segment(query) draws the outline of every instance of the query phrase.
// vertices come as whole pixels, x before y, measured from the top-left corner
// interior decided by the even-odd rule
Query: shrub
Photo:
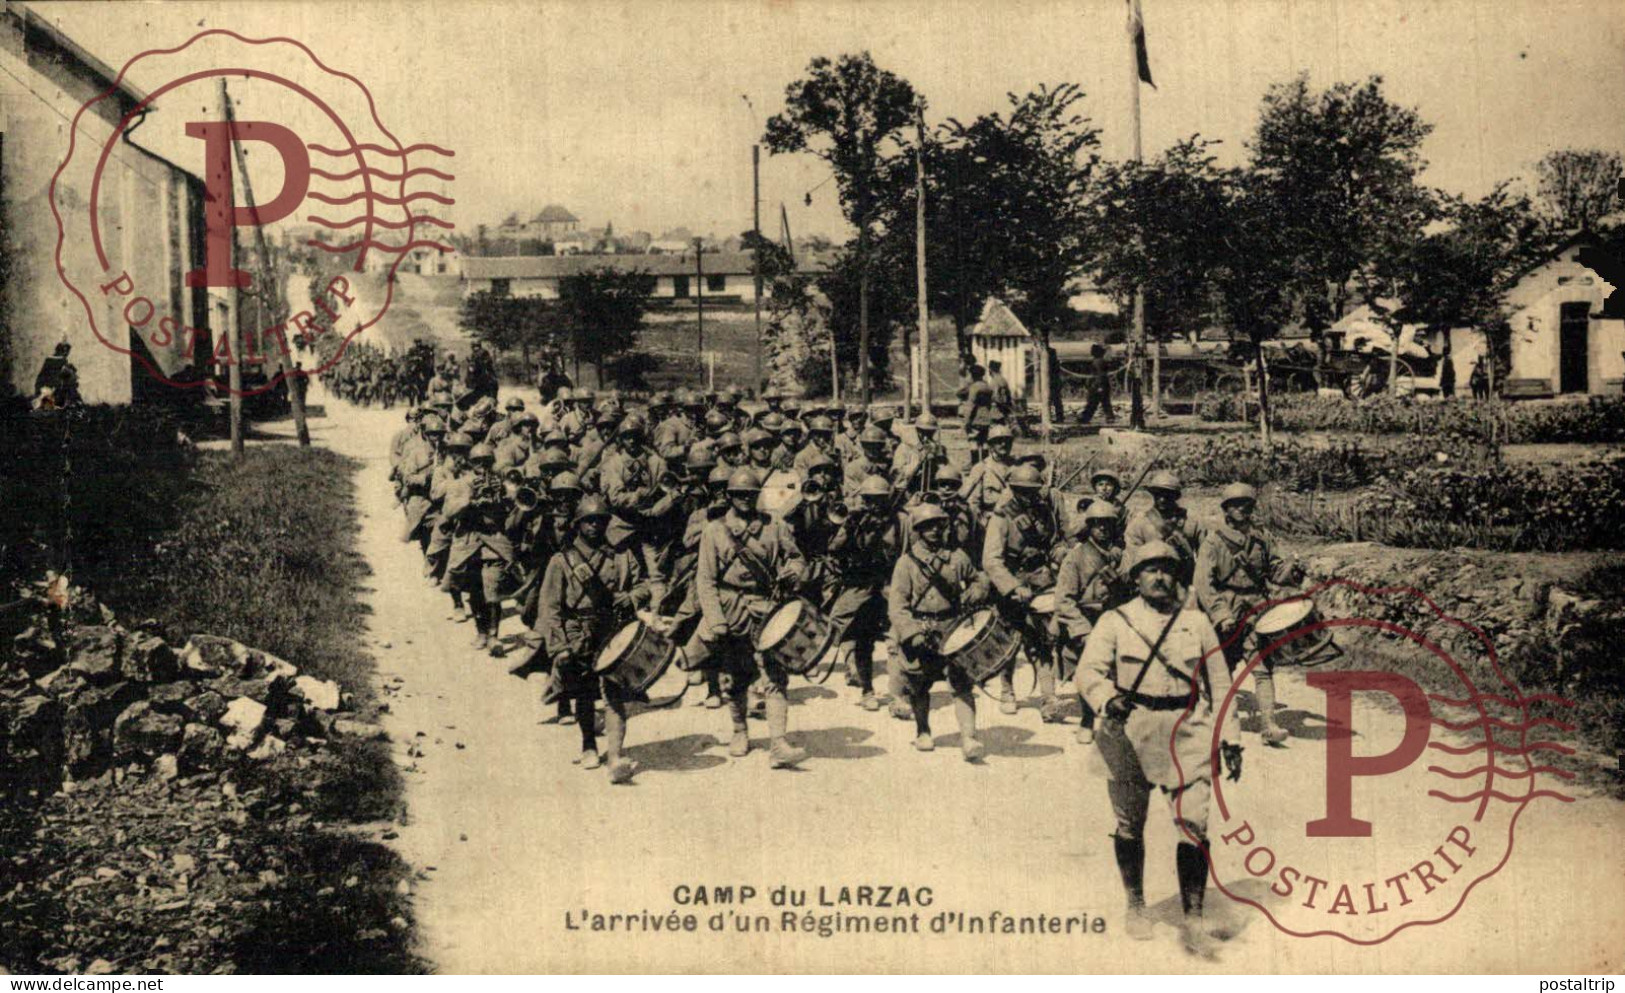
[[[1454,435],[1504,443],[1625,442],[1625,396],[1589,397],[1583,402],[1509,404],[1498,400],[1483,402],[1468,399],[1422,400],[1411,397],[1384,396],[1358,401],[1307,394],[1290,394],[1272,398],[1272,422],[1281,429],[1304,432],[1350,432],[1366,434]],[[1215,416],[1209,416],[1207,406],[1202,407],[1202,417],[1208,420],[1234,420],[1240,417],[1224,406],[1226,395],[1212,394]]]

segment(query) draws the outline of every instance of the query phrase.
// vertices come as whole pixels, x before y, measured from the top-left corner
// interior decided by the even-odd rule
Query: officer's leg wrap
[[[933,675],[930,671],[929,660],[921,658],[914,663],[920,668],[903,677],[906,689],[905,696],[912,710],[917,735],[929,735],[931,731],[929,718],[930,702],[930,689],[934,681]]]
[[[1129,906],[1135,908],[1144,907],[1144,894],[1143,885],[1145,848],[1143,838],[1126,838],[1114,835],[1114,852]]]
[[[1176,847],[1176,866],[1183,912],[1188,917],[1202,917],[1209,865],[1207,852],[1209,844],[1205,841],[1200,845],[1182,842]]]
[[[760,660],[762,665],[766,715],[771,741],[783,739],[788,729],[788,701],[787,694],[788,674],[778,663]]]

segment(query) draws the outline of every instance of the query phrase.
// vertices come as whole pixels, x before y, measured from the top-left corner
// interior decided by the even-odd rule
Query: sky
[[[202,28],[230,28],[250,37],[296,36],[328,64],[365,82],[387,127],[405,143],[428,141],[454,150],[454,182],[425,185],[458,201],[436,211],[462,230],[563,203],[588,226],[659,232],[680,225],[725,237],[751,227],[751,146],[811,58],[868,49],[879,64],[909,80],[928,98],[927,124],[991,112],[1040,83],[1080,82],[1108,158],[1131,154],[1131,63],[1123,0],[860,0],[576,0],[538,3],[250,2],[232,3],[33,4],[35,9],[116,70],[141,50],[178,45]],[[1194,133],[1221,140],[1221,159],[1241,161],[1265,89],[1306,70],[1314,87],[1381,74],[1391,100],[1417,108],[1436,127],[1424,148],[1427,183],[1476,196],[1506,177],[1527,176],[1542,154],[1557,147],[1625,147],[1625,3],[1602,0],[1142,0],[1155,88],[1142,87],[1143,139],[1147,157]],[[782,202],[794,234],[846,235],[827,167],[812,155],[771,156],[762,150],[762,227],[775,235]],[[202,92],[178,90],[143,127],[145,143],[201,173],[202,143],[184,137],[181,119],[209,104]],[[231,84],[241,119],[299,119],[318,131],[329,126],[253,81]],[[223,45],[135,64],[130,79],[150,91],[186,68],[221,65]],[[252,166],[261,201],[280,183],[268,155]]]

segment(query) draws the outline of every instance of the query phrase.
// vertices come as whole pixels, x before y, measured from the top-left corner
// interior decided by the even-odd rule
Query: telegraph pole
[[[753,381],[757,389],[761,390],[763,379],[763,353],[764,349],[761,316],[761,300],[763,292],[763,281],[761,271],[761,252],[762,240],[760,206],[760,144],[752,144],[753,195],[753,229],[757,240],[753,250],[755,339],[753,355]]]
[[[698,320],[697,331],[698,354],[703,368],[704,362],[704,318],[703,301],[704,289],[702,255],[702,238],[697,236],[692,239],[695,253],[696,293],[697,315]]]
[[[288,394],[299,447],[310,447],[310,437],[306,416],[302,383],[295,374],[289,358],[285,315],[277,304],[280,299],[276,267],[271,257],[262,225],[258,217],[244,150],[233,132],[232,143],[238,171],[242,177],[245,201],[254,218],[254,227],[260,270],[259,297],[262,301],[261,314],[270,314],[271,328],[282,327],[282,335],[278,341],[277,361]],[[221,85],[225,114],[228,125],[235,124],[234,110],[226,86],[226,80],[222,77]]]
[[[1145,313],[1145,301],[1143,285],[1136,284],[1133,305],[1133,351],[1130,368],[1131,392],[1130,422],[1133,429],[1145,429],[1145,419],[1143,390],[1146,344]],[[1131,83],[1131,106],[1133,149],[1133,161],[1139,163],[1143,160],[1140,80],[1134,21],[1131,15],[1127,33],[1129,52],[1128,66]]]
[[[229,351],[228,366],[228,381],[231,449],[234,459],[243,459],[244,452],[241,368],[239,364],[242,349],[239,328],[238,287],[229,279],[226,291],[227,308],[226,327],[223,332],[227,337]],[[229,200],[220,209],[226,211],[230,231],[229,272],[234,274],[237,269],[237,249],[235,226],[229,224],[229,216],[234,204]],[[218,83],[222,117],[229,119],[229,97],[226,87],[226,81],[223,76]],[[225,189],[231,189],[230,167],[228,163]]]
[[[920,383],[919,389],[923,410],[931,411],[930,355],[926,249],[926,189],[923,156],[925,137],[922,99],[916,106],[917,147],[916,152],[916,215],[917,295],[919,339],[918,358]],[[914,397],[914,367],[910,365],[910,405]]]

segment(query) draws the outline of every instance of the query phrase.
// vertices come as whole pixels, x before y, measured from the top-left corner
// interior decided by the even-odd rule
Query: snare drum
[[[1262,647],[1289,637],[1292,633],[1318,624],[1322,620],[1312,599],[1304,598],[1280,603],[1258,615],[1251,628]],[[1341,656],[1342,651],[1335,643],[1330,628],[1321,628],[1285,641],[1277,648],[1271,660],[1272,665],[1291,665],[1314,666],[1328,662]]]
[[[755,644],[756,650],[791,673],[803,675],[810,671],[834,643],[836,632],[833,623],[810,600],[793,599],[779,605],[763,622]]]
[[[954,623],[947,631],[941,643],[939,654],[949,663],[958,667],[980,685],[999,674],[1015,656],[1020,646],[1020,635],[994,608],[982,608]]]
[[[676,646],[671,640],[641,620],[634,620],[621,628],[600,650],[594,670],[601,678],[613,682],[631,694],[643,693],[661,677],[676,655]]]

